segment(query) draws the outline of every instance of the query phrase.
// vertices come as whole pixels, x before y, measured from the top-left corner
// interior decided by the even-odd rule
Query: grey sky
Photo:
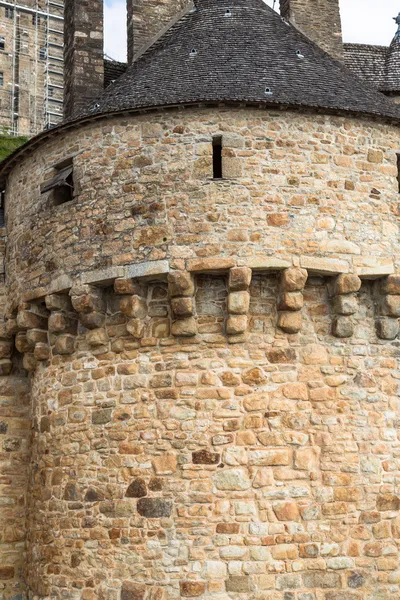
[[[400,0],[340,0],[344,40],[349,42],[388,45],[393,37],[397,27],[392,19],[400,10]],[[125,10],[126,0],[105,0],[105,53],[117,60],[126,60],[126,15]],[[271,7],[274,0],[265,0]],[[278,0],[276,0],[276,8],[278,8]]]

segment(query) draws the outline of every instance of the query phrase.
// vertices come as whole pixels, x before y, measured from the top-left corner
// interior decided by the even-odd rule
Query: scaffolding
[[[59,0],[0,0],[0,73],[3,83],[0,89],[0,128],[11,135],[23,135],[32,136],[44,129],[54,127],[62,120],[63,110],[63,23],[64,3]]]

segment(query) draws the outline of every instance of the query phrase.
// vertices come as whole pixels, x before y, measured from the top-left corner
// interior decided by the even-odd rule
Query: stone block
[[[197,581],[180,581],[180,593],[181,597],[197,597],[202,595],[206,592],[206,587],[205,582]]]
[[[243,491],[249,489],[251,485],[246,472],[242,469],[226,469],[217,472],[214,476],[214,484],[218,490],[239,491]]]
[[[79,313],[79,319],[82,326],[90,330],[92,330],[100,328],[104,325],[105,321],[105,314],[101,312],[94,312],[88,313]]]
[[[24,354],[23,361],[23,367],[26,371],[31,372],[35,370],[37,366],[37,362],[32,351]],[[0,361],[0,373],[5,375],[12,371],[11,370],[11,361],[4,361]],[[10,364],[9,372],[4,372],[7,368],[7,362]]]
[[[145,322],[139,319],[131,319],[126,323],[127,330],[134,338],[139,339],[143,338],[144,337],[145,329]]]
[[[87,285],[83,285],[78,287],[73,287],[70,292],[70,296],[73,307],[76,312],[85,314],[93,312],[104,312],[105,308],[105,302],[103,292],[102,290]]]
[[[146,296],[146,286],[142,283],[136,281],[132,279],[119,278],[114,281],[114,290],[115,294],[120,295],[136,295],[144,297]]]
[[[376,284],[380,293],[386,295],[400,295],[400,274],[392,274],[385,277],[380,280],[378,280]]]
[[[244,594],[251,591],[250,578],[247,576],[230,576],[226,581],[226,591],[228,592]]]
[[[52,312],[49,317],[48,322],[48,331],[55,333],[68,333],[75,334],[77,330],[77,320],[69,316],[62,312]]]
[[[120,302],[120,309],[122,313],[130,318],[140,319],[144,319],[147,315],[147,305],[146,300],[142,297],[136,295],[122,296]]]
[[[281,276],[281,288],[282,292],[297,292],[303,290],[307,280],[308,274],[306,270],[301,268],[292,267],[284,270]]]
[[[38,343],[42,343],[46,344],[48,341],[48,335],[47,331],[43,330],[33,329],[32,330],[28,330],[26,333],[26,339],[29,345],[33,347]]]
[[[278,326],[286,333],[293,334],[297,333],[301,330],[302,326],[302,316],[301,312],[280,312],[278,315]]]
[[[145,480],[142,478],[137,478],[131,482],[126,491],[125,496],[129,498],[141,498],[147,496],[147,488]]]
[[[354,333],[354,326],[353,322],[351,318],[346,316],[338,316],[333,320],[332,327],[332,335],[339,338],[347,338],[351,337]]]
[[[394,340],[398,336],[399,332],[399,323],[397,318],[381,318],[376,321],[376,331],[377,335],[380,339],[389,340]]]
[[[358,312],[359,307],[358,300],[356,296],[352,294],[345,295],[335,296],[332,301],[332,310],[334,314],[347,316],[352,315]]]
[[[96,348],[108,344],[109,340],[108,334],[105,329],[93,329],[95,330],[90,330],[86,332],[86,340],[89,346]]]
[[[283,364],[294,363],[296,360],[296,352],[294,348],[286,348],[276,347],[266,351],[267,357],[270,363],[275,364]]]
[[[237,335],[246,332],[248,325],[248,319],[247,315],[229,315],[226,322],[226,333],[229,335]]]
[[[303,583],[304,587],[311,589],[318,589],[341,588],[341,578],[340,574],[335,572],[315,571],[310,571],[302,574]]]
[[[358,292],[361,288],[362,282],[358,275],[352,274],[341,274],[336,277],[330,279],[327,284],[328,292],[329,296],[332,297],[338,295],[349,294]]]
[[[194,303],[192,297],[179,297],[171,299],[171,305],[174,315],[179,318],[189,317],[193,316],[194,310]]]
[[[13,345],[11,340],[8,340],[0,339],[0,359],[9,358],[11,357],[13,349]]]
[[[294,502],[285,502],[274,505],[273,509],[276,516],[279,521],[287,521],[289,522],[298,521],[300,517],[300,513],[298,505]]]
[[[177,469],[177,456],[173,453],[164,453],[164,454],[156,458],[152,461],[153,468],[157,476],[158,475],[166,475],[174,473]]]
[[[187,263],[189,271],[194,272],[205,272],[203,273],[212,272],[223,272],[237,265],[234,258],[228,257],[226,258],[222,257],[220,258],[192,259],[188,259]]]
[[[145,584],[128,581],[125,581],[122,586],[120,600],[145,600],[146,588]]]
[[[381,298],[380,305],[380,314],[383,316],[396,317],[400,317],[400,295],[386,295]]]
[[[378,496],[377,501],[377,510],[382,512],[387,511],[398,511],[400,508],[400,497],[394,494],[386,493],[388,494],[383,494]]]
[[[236,292],[231,292],[228,297],[228,311],[230,314],[239,315],[247,314],[249,310],[250,302],[250,296],[249,292],[245,291],[240,291]]]
[[[17,320],[17,324],[18,328],[22,330],[31,329],[47,329],[47,318],[43,316],[28,310],[22,310],[18,312]]]
[[[278,311],[299,311],[303,308],[304,302],[303,294],[300,292],[288,292],[281,294],[278,304]]]
[[[63,334],[58,336],[55,342],[54,349],[54,354],[66,355],[70,355],[74,353],[75,347],[75,337],[71,335],[67,334]]]
[[[171,332],[173,336],[178,337],[194,337],[197,333],[197,321],[192,317],[187,318],[174,321],[171,328]]]
[[[37,343],[34,349],[34,356],[37,361],[45,361],[49,359],[50,355],[50,348],[47,343],[39,343],[41,342]]]
[[[56,311],[69,312],[73,310],[71,300],[67,294],[50,294],[45,297],[45,301],[46,307],[49,311]]]
[[[171,516],[173,506],[171,501],[164,500],[161,498],[142,498],[138,500],[137,506],[137,510],[140,515],[147,518],[162,518]]]
[[[12,363],[10,359],[0,359],[0,376],[5,376],[10,374],[12,369]]]
[[[248,289],[251,283],[252,275],[252,270],[247,267],[232,267],[229,272],[229,279],[228,286],[230,291],[244,291]]]
[[[193,464],[213,465],[217,465],[220,461],[220,454],[211,452],[205,449],[198,451],[192,453],[192,458]]]
[[[171,271],[168,275],[168,279],[169,293],[172,298],[181,296],[186,297],[193,296],[195,291],[194,282],[192,276],[186,271]]]

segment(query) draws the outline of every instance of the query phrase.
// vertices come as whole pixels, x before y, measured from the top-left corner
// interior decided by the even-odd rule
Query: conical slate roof
[[[194,8],[190,9],[148,48],[115,83],[111,85],[83,116],[133,109],[213,102],[233,102],[272,106],[308,107],[332,111],[346,111],[381,116],[400,117],[400,109],[368,84],[359,79],[278,15],[261,0],[196,0]]]

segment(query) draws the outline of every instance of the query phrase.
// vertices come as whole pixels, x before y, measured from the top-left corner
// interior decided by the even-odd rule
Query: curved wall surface
[[[8,327],[31,375],[33,430],[29,495],[27,581],[33,599],[110,600],[388,600],[399,594],[400,491],[399,480],[398,318],[400,314],[400,278],[396,274],[398,247],[397,129],[359,119],[252,111],[201,109],[106,121],[68,134],[37,151],[11,173],[7,196],[9,239],[7,262],[10,304]],[[35,174],[73,154],[77,201],[57,207],[46,206]],[[224,181],[212,181],[212,136],[222,134]]]

